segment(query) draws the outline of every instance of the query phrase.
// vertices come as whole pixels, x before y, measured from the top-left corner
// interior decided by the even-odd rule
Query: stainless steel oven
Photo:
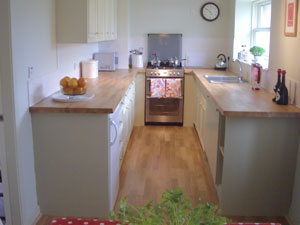
[[[145,121],[146,125],[158,124],[183,125],[184,101],[184,74],[183,70],[169,70],[159,70],[155,73],[154,70],[147,70],[146,75],[146,100]]]
[[[145,92],[146,96],[145,103],[145,124],[148,125],[156,124],[183,125],[184,101],[184,70],[181,62],[183,61],[182,56],[182,34],[148,34],[148,65],[146,71],[146,88]]]

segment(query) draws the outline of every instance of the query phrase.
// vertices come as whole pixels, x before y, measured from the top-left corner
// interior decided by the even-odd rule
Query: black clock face
[[[214,3],[210,2],[203,5],[200,11],[201,15],[205,20],[210,22],[214,21],[218,18],[220,14],[220,10],[218,6]]]

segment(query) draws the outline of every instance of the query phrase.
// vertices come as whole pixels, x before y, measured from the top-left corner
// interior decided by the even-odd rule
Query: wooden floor
[[[183,189],[185,195],[188,195],[194,205],[198,203],[198,198],[202,198],[206,202],[218,204],[218,200],[210,173],[208,165],[204,158],[202,150],[195,129],[191,128],[175,127],[167,127],[150,126],[146,127],[135,127],[131,137],[120,173],[120,188],[117,203],[126,196],[129,196],[129,202],[136,206],[143,206],[150,200],[159,201],[162,193],[167,189],[179,187]],[[275,218],[265,217],[235,217],[231,219],[235,222],[278,222],[284,225],[288,225],[287,221],[282,217]],[[43,216],[36,225],[48,225],[52,217]]]
[[[137,206],[143,206],[150,200],[159,201],[163,192],[170,188],[174,189],[178,187],[182,188],[185,194],[189,196],[193,204],[197,203],[200,196],[204,201],[217,204],[218,200],[214,189],[212,179],[209,174],[208,165],[204,160],[200,145],[194,129],[190,128],[172,127],[152,127],[136,127],[133,132],[131,138],[123,164],[121,171],[120,188],[118,201],[128,195],[130,195],[129,202]]]

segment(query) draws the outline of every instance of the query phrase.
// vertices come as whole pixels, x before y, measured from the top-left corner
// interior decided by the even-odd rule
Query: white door
[[[0,115],[3,115],[2,100],[1,93],[2,95],[1,88],[1,76],[0,79]]]
[[[0,168],[2,175],[2,182],[6,180],[5,177],[6,170],[2,170],[4,169],[5,162],[5,158],[4,141],[4,133],[3,114],[3,109],[1,93],[1,79],[0,82]],[[1,196],[0,201],[0,205],[3,207],[0,207],[0,217],[5,217],[5,211],[3,206],[4,204],[4,200]],[[4,191],[3,189],[7,190],[7,186],[5,186],[4,188],[3,183],[0,184],[1,188],[1,192],[5,195],[3,196],[8,197],[3,193]],[[0,221],[0,225],[1,225],[1,219]]]
[[[119,188],[119,177],[120,163],[119,146],[120,138],[119,123],[120,109],[118,108],[112,116],[111,114],[109,119],[110,127],[110,150],[109,154],[110,162],[109,160],[110,174],[110,201],[109,210],[113,210],[117,199]]]

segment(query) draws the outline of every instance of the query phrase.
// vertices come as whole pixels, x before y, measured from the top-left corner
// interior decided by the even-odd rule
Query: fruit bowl
[[[65,95],[72,96],[82,95],[86,94],[87,90],[87,80],[83,78],[77,79],[78,78],[73,78],[65,77],[61,80],[60,81],[60,85],[61,93]]]
[[[65,88],[61,86],[61,93],[65,95],[72,96],[82,95],[86,94],[87,88],[86,88],[82,89],[84,88],[78,89],[77,88],[75,89]]]

